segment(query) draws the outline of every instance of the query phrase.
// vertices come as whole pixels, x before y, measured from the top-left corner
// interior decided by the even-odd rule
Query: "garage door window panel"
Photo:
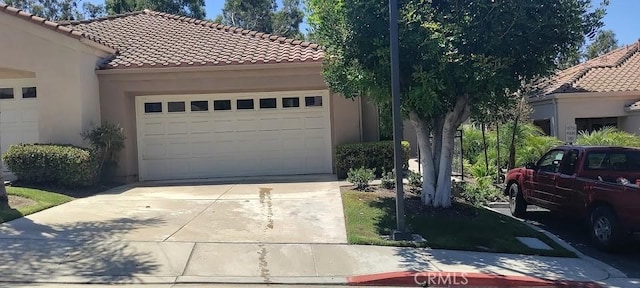
[[[149,102],[144,104],[145,113],[162,113],[163,109],[162,108],[162,103],[160,102]]]
[[[307,96],[309,97],[305,97],[305,106],[308,107],[322,107],[323,105],[322,100],[322,96]]]
[[[22,90],[22,98],[26,99],[33,98],[37,98],[36,87],[23,87]]]
[[[214,110],[217,111],[226,111],[231,110],[231,100],[214,100]]]
[[[263,98],[261,99],[260,100],[260,109],[272,109],[277,108],[277,103],[276,98]]]
[[[14,89],[12,88],[0,88],[0,99],[14,99]]]
[[[209,102],[207,101],[191,101],[190,105],[192,113],[193,112],[205,112],[209,111]]]
[[[236,103],[237,105],[237,110],[253,110],[254,108],[254,100],[252,99],[238,99]]]
[[[185,112],[186,110],[184,101],[181,101],[177,102],[168,102],[168,112],[172,113],[179,112]]]
[[[282,98],[282,104],[283,108],[296,108],[300,107],[300,101],[299,97],[286,97]]]

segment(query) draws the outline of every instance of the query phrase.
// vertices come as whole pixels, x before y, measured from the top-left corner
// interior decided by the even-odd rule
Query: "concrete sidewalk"
[[[92,251],[83,251],[83,243],[17,239],[3,239],[0,243],[0,278],[2,282],[61,283],[136,283],[143,284],[210,283],[233,283],[240,284],[263,283],[300,284],[368,284],[354,282],[354,276],[368,276],[382,273],[412,271],[432,273],[500,275],[496,278],[514,277],[532,277],[536,279],[568,281],[608,281],[610,276],[606,271],[578,258],[562,258],[460,251],[332,244],[289,244],[223,243],[158,242],[127,242],[111,243],[118,246],[119,252],[109,256],[100,254],[100,258],[91,258]],[[68,253],[54,257],[47,256],[51,247],[68,247]],[[19,240],[23,243],[11,243]],[[11,249],[18,246],[23,249]],[[54,249],[58,254],[61,249]]]

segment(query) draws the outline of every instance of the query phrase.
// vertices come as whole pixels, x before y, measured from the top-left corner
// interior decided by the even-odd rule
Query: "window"
[[[285,108],[290,108],[299,107],[300,105],[299,101],[299,97],[285,97],[283,98],[282,99],[282,107]]]
[[[194,112],[209,111],[208,101],[191,101],[191,111]]]
[[[37,87],[23,87],[22,90],[22,98],[35,98],[37,97],[36,88]]]
[[[151,103],[146,103],[144,104],[145,108],[145,113],[161,113],[162,111],[162,103],[160,102],[149,102]]]
[[[254,109],[254,103],[253,99],[238,99],[237,102],[237,109],[240,110],[245,110]]]
[[[603,170],[608,168],[608,164],[606,162],[606,152],[589,152],[587,155],[585,164],[586,169],[593,170]]]
[[[310,97],[305,97],[305,106],[308,107],[318,107],[322,106],[322,96],[308,96]]]
[[[14,93],[13,88],[0,88],[0,99],[13,99],[14,97]]]
[[[168,112],[185,112],[185,102],[183,101],[179,101],[181,102],[168,102]]]
[[[562,160],[564,155],[564,151],[560,150],[553,150],[545,155],[539,162],[538,166],[540,170],[545,171],[543,172],[557,173],[559,169],[561,161]]]
[[[566,155],[562,165],[562,169],[560,173],[567,175],[572,175],[575,173],[577,160],[578,158],[579,151],[577,150],[572,150]]]
[[[270,108],[276,108],[277,103],[276,98],[262,98],[264,99],[260,99],[260,107],[261,109]]]
[[[214,110],[218,111],[219,110],[231,110],[231,100],[214,100]]]

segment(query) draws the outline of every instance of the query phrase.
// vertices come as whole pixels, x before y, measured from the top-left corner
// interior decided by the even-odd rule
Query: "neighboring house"
[[[120,159],[118,176],[125,181],[198,178],[236,176],[332,173],[334,169],[333,151],[338,144],[378,139],[378,118],[375,106],[359,98],[351,100],[330,92],[322,77],[323,52],[317,45],[198,20],[150,11],[146,11],[77,22],[53,23],[0,3],[0,151],[4,152],[10,145],[20,143],[60,143],[84,145],[80,133],[107,121],[121,125],[127,138]]]
[[[539,92],[528,100],[534,111],[532,115],[534,123],[540,127],[548,134],[566,141],[566,130],[568,125],[575,125],[578,131],[592,131],[607,126],[612,126],[631,133],[640,134],[640,61],[639,42],[613,51],[607,54],[559,72],[543,84]]]

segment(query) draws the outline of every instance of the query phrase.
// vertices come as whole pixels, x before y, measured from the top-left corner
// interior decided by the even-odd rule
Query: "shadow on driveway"
[[[144,249],[144,245],[133,245],[128,242],[117,240],[117,237],[139,227],[161,225],[163,221],[156,219],[139,219],[121,218],[109,221],[95,222],[84,222],[80,220],[70,225],[48,226],[35,223],[28,218],[23,218],[0,225],[0,281],[13,282],[17,281],[36,282],[43,282],[50,281],[55,278],[72,276],[76,277],[99,276],[117,277],[119,281],[128,282],[136,282],[137,277],[156,273],[160,267],[148,249]]]

